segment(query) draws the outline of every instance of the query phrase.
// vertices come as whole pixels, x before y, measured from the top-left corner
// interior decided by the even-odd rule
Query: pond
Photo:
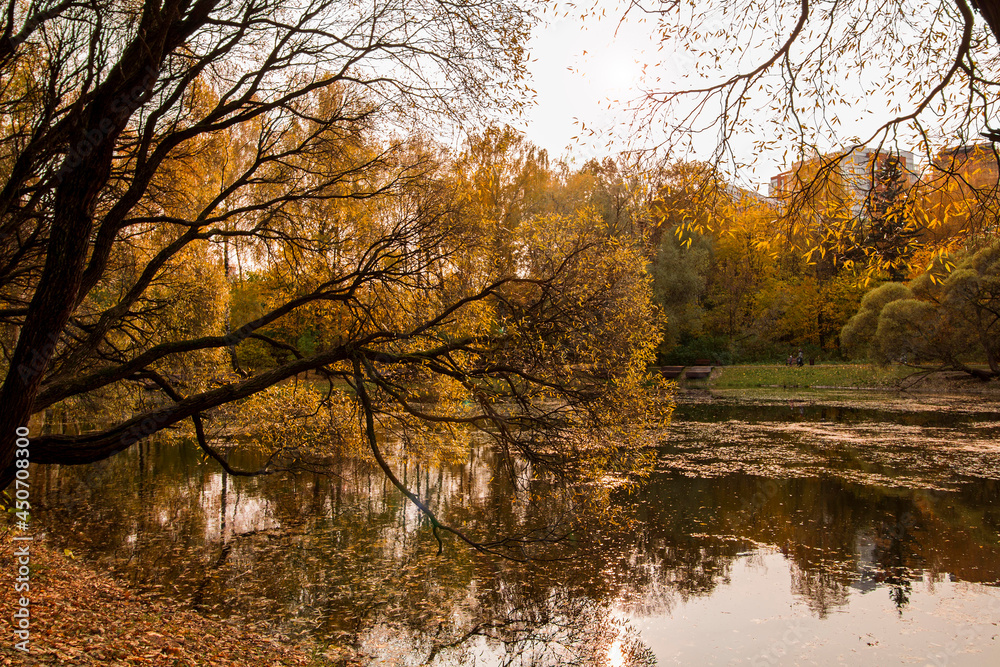
[[[654,475],[637,490],[612,491],[613,512],[582,518],[583,526],[527,564],[484,556],[447,537],[441,554],[427,522],[374,470],[346,461],[332,475],[302,474],[252,478],[230,477],[188,443],[147,442],[95,466],[42,468],[32,473],[39,520],[54,544],[115,573],[121,579],[212,615],[241,617],[248,624],[316,638],[378,665],[439,665],[858,664],[1000,665],[1000,404],[970,398],[766,390],[682,395]],[[466,464],[425,467],[400,463],[400,476],[452,524],[485,538],[563,524],[570,508],[556,498],[543,505],[514,506],[489,451],[480,448]]]

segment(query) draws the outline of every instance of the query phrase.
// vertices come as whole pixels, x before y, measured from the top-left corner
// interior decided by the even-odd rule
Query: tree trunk
[[[33,411],[35,400],[61,334],[84,292],[84,276],[89,272],[100,276],[107,257],[91,246],[94,222],[94,205],[111,174],[111,165],[117,140],[135,109],[146,99],[154,87],[171,25],[179,7],[173,6],[161,16],[145,14],[137,37],[126,49],[122,59],[90,97],[90,101],[75,117],[76,122],[67,138],[66,154],[55,178],[52,223],[45,264],[19,335],[7,376],[0,390],[0,404],[4,409],[0,416],[0,490],[10,484],[14,477],[15,429],[26,425]],[[98,237],[117,234],[117,229],[101,229]],[[178,33],[173,39],[181,41],[185,35]]]
[[[93,161],[87,161],[70,172],[58,186],[54,204],[55,213],[43,271],[20,333],[7,376],[0,390],[0,405],[5,406],[0,425],[0,488],[5,488],[13,478],[15,428],[27,426],[42,379],[55,351],[61,333],[74,310],[82,279],[93,222],[91,213],[95,199],[110,170],[112,142],[106,141],[99,151],[101,155]],[[101,157],[103,164],[103,170],[97,163]]]
[[[1000,43],[1000,5],[998,5],[997,0],[971,0],[971,4],[982,17],[990,28],[999,45]],[[964,4],[964,0],[958,0],[958,2]]]

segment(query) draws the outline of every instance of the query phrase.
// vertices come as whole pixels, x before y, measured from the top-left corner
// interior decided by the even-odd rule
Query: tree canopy
[[[32,462],[74,464],[104,459],[154,432],[188,423],[205,452],[233,474],[259,473],[317,462],[333,448],[359,446],[439,527],[429,509],[396,478],[379,442],[383,428],[420,434],[480,432],[503,453],[509,471],[579,478],[627,467],[642,455],[637,413],[660,419],[670,410],[642,384],[660,325],[637,244],[614,235],[591,208],[543,209],[530,190],[550,174],[545,159],[508,132],[491,130],[456,157],[439,148],[421,127],[464,119],[476,109],[517,109],[523,102],[524,46],[534,15],[526,3],[378,2],[361,6],[324,2],[22,2],[11,0],[0,25],[0,104],[4,118],[0,158],[0,313],[4,379],[0,394],[0,487],[12,480],[15,430],[50,408],[91,409],[96,425],[78,432],[32,435]],[[316,417],[308,405],[328,415],[326,449],[269,431],[263,468],[241,470],[212,442],[213,423],[234,415],[245,422],[284,413],[289,432],[297,421]],[[293,377],[326,387],[315,398],[302,399]]]
[[[729,141],[736,133],[749,133],[761,148],[778,145],[797,156],[825,143],[828,148],[894,140],[895,134],[910,130],[929,141],[942,131],[993,137],[991,100],[996,96],[997,43],[1000,39],[1000,16],[992,3],[970,0],[870,2],[866,0],[846,2],[795,0],[762,3],[745,0],[728,0],[696,5],[675,2],[631,3],[630,9],[657,17],[659,34],[692,65],[685,79],[692,86],[654,87],[647,94],[640,123],[668,122],[666,142],[672,146],[685,135],[710,130],[719,135],[718,158],[730,150]],[[838,114],[851,104],[864,105],[872,95],[889,96],[890,108],[879,111],[879,121],[868,135],[855,134],[856,126],[841,126]],[[771,132],[760,132],[762,122]]]
[[[670,62],[635,103],[631,132],[637,136],[636,150],[674,154],[697,145],[704,159],[737,176],[763,153],[782,155],[796,182],[781,203],[783,221],[803,235],[821,225],[827,232],[823,241],[802,245],[801,252],[833,252],[866,264],[878,263],[896,278],[908,272],[911,262],[924,259],[914,235],[933,236],[949,222],[941,209],[893,223],[896,233],[874,228],[862,202],[851,202],[851,188],[844,189],[844,178],[879,180],[880,160],[848,166],[853,151],[867,147],[875,153],[912,150],[927,167],[921,175],[925,195],[939,188],[953,190],[958,180],[977,203],[968,210],[974,217],[983,206],[993,211],[998,194],[995,168],[989,178],[970,178],[961,155],[947,150],[988,140],[982,148],[995,165],[997,154],[991,142],[1000,137],[995,121],[999,57],[1000,17],[992,3],[965,0],[868,2],[726,0],[712,3],[630,2],[628,13],[652,17]],[[934,247],[938,256],[948,248]]]

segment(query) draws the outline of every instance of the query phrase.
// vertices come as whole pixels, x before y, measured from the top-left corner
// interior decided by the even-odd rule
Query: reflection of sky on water
[[[660,665],[720,665],[741,664],[764,665],[808,664],[823,665],[860,664],[876,665],[903,664],[991,665],[1000,660],[1000,591],[944,578],[936,581],[926,574],[913,583],[907,607],[899,614],[882,587],[863,592],[853,588],[836,608],[822,617],[811,612],[810,599],[795,591],[796,571],[779,551],[765,550],[736,560],[730,572],[731,584],[721,586],[710,596],[693,597],[679,603],[668,615],[632,618],[644,641],[655,651]]]
[[[204,538],[205,542],[220,542],[234,534],[240,534],[275,528],[279,525],[271,516],[268,502],[256,496],[245,496],[237,493],[229,494],[230,481],[226,480],[226,490],[225,511],[223,511],[223,474],[219,472],[211,475],[201,489],[198,502],[208,516],[219,517],[216,521],[206,522]]]
[[[950,399],[886,399],[884,411],[878,402],[817,394],[796,397],[742,394],[699,397],[682,406],[662,450],[659,471],[638,492],[612,495],[622,512],[617,523],[585,515],[567,541],[546,554],[567,560],[523,565],[482,557],[450,540],[439,557],[428,524],[376,471],[345,461],[334,476],[298,475],[232,479],[189,444],[148,443],[93,467],[41,468],[36,473],[42,517],[54,542],[109,568],[135,586],[157,590],[207,613],[234,614],[358,647],[375,664],[482,664],[563,664],[582,655],[599,665],[646,665],[654,652],[660,664],[733,664],[844,663],[988,664],[1000,650],[1000,501],[998,428],[991,406],[978,401],[974,410]],[[400,476],[448,521],[477,535],[504,534],[573,514],[560,500],[514,503],[489,451],[478,449],[464,465],[432,466],[396,461]]]

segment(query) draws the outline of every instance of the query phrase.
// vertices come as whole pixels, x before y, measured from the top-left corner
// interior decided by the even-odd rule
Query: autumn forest
[[[839,655],[847,644],[826,616],[851,605],[849,634],[871,626],[874,663],[906,661],[893,621],[872,621],[859,599],[876,590],[900,619],[925,598],[920,582],[969,582],[962,604],[1000,606],[995,434],[1000,366],[1000,127],[997,120],[1000,14],[981,0],[821,2],[613,3],[267,0],[6,0],[0,22],[0,474],[5,520],[0,527],[5,635],[0,664],[572,664],[614,667],[712,659],[786,665]],[[563,109],[594,142],[556,154],[523,128],[534,104],[532,40],[573,20],[647,31],[664,50],[603,130]],[[705,612],[702,628],[732,628],[733,642],[687,641],[673,610],[752,595],[752,578],[787,571],[805,630],[775,612],[755,631],[749,609]],[[975,622],[966,652],[989,661],[1000,649]],[[932,614],[927,627],[958,643],[955,626]],[[776,604],[789,586],[770,578]],[[74,617],[68,601],[89,598]]]

